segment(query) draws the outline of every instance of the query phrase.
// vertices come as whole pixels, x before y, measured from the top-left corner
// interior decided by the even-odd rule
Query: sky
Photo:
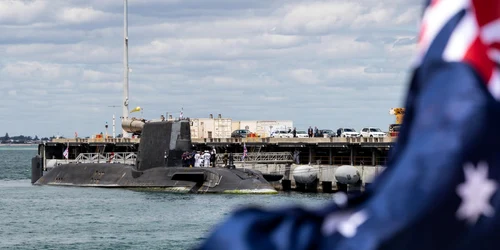
[[[156,119],[167,113],[177,116],[182,108],[185,116],[193,118],[208,118],[210,113],[235,120],[292,120],[297,129],[305,129],[310,126],[327,129],[373,126],[387,130],[388,125],[395,122],[395,117],[389,114],[389,109],[403,105],[411,74],[411,62],[416,50],[418,23],[422,8],[420,1],[402,0],[335,0],[323,1],[273,0],[129,0],[129,101],[130,109],[140,105],[145,119]],[[28,1],[0,0],[0,112],[4,115],[0,127],[0,133],[46,136],[59,135],[70,137],[76,132],[81,136],[88,136],[105,131],[104,126],[107,121],[111,128],[113,114],[120,118],[122,110],[120,106],[123,102],[123,0],[70,0]],[[121,124],[117,120],[117,132]]]

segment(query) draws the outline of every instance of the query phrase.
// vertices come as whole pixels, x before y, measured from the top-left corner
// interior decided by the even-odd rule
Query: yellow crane
[[[391,108],[389,113],[396,116],[396,123],[394,124],[401,124],[403,122],[403,118],[405,113],[405,108]]]

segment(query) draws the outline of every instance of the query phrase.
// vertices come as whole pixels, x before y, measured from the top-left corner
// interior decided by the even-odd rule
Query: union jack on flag
[[[242,161],[247,157],[247,150],[246,145],[244,142],[243,150]]]
[[[418,47],[417,66],[423,63],[428,65],[434,62],[442,60],[449,63],[456,62],[466,63],[472,67],[482,79],[491,93],[496,99],[500,99],[500,75],[498,64],[500,61],[500,1],[496,0],[429,0],[423,17],[421,31],[419,37]]]
[[[371,250],[472,249],[497,250],[500,245],[500,130],[500,0],[433,0],[426,2],[413,72],[405,104],[405,115],[398,139],[390,155],[386,168],[360,196],[335,195],[331,203],[319,209],[308,210],[297,207],[268,210],[253,208],[242,209],[235,212],[224,222],[218,226],[199,249],[342,249]]]
[[[63,153],[63,157],[66,159],[68,159],[69,155],[69,146],[67,146]]]

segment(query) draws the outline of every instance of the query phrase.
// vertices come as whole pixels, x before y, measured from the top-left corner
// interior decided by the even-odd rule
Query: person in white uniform
[[[211,156],[208,150],[205,150],[204,155],[203,153],[204,163],[204,167],[206,167],[206,168],[210,167],[210,158]]]
[[[194,157],[195,160],[194,167],[200,167],[201,160],[201,156],[199,151],[197,151]]]

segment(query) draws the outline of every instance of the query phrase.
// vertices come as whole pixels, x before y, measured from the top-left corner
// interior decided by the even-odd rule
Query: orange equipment
[[[405,112],[405,108],[391,108],[389,112],[391,115],[395,115],[396,117],[396,123],[394,124],[390,124],[389,127],[389,133],[391,137],[397,137],[399,133],[399,129],[403,121],[404,116]]]

